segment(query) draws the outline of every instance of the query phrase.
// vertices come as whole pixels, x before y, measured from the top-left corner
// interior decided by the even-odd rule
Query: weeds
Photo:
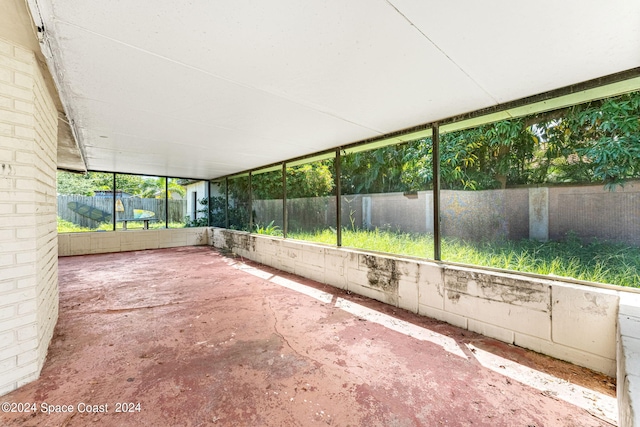
[[[447,261],[517,271],[574,278],[580,280],[634,287],[640,287],[640,248],[597,241],[584,245],[574,236],[568,236],[565,241],[541,242],[530,240],[490,242],[470,242],[446,236],[442,240],[442,259]],[[393,232],[376,229],[353,231],[345,228],[342,233],[342,246],[417,257],[433,259],[433,235]],[[316,232],[303,232],[289,233],[287,237],[329,244],[336,244],[336,234],[329,229]]]

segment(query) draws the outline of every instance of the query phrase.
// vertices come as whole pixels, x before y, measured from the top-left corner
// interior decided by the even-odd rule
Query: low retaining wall
[[[617,383],[617,392],[619,412],[619,426],[640,426],[640,295],[623,293],[620,300],[618,330],[618,360]]]
[[[425,261],[369,253],[360,251],[214,228],[210,234],[210,243],[216,247],[229,249],[248,259],[362,295],[491,337],[599,371],[611,376],[616,376],[616,329],[620,294],[615,291],[503,273],[460,267]]]
[[[64,256],[117,252],[187,246],[208,244],[208,237],[207,228],[193,228],[138,230],[93,232],[63,233],[58,234],[58,256]]]

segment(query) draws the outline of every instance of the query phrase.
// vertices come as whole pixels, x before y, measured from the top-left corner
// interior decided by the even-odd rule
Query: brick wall
[[[56,193],[57,111],[47,90],[33,53],[4,39],[0,39],[0,395],[37,378],[42,367],[57,318],[58,302],[57,268]]]

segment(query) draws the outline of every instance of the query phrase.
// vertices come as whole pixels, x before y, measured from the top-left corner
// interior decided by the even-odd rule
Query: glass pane
[[[282,169],[273,171],[265,172],[258,171],[252,174],[252,207],[254,215],[253,221],[254,225],[254,233],[281,236],[283,235],[283,200]]]
[[[169,227],[200,227],[208,225],[208,199],[207,195],[208,187],[208,182],[199,180],[175,179],[175,183],[179,185],[182,190],[179,199],[177,196],[177,187],[175,192],[171,191],[171,185],[174,179],[170,179],[170,209],[169,213],[170,221]],[[179,222],[171,218],[182,218]]]
[[[166,227],[166,178],[135,175],[116,174],[116,215],[117,229],[139,229],[148,228],[153,229]]]
[[[106,231],[113,229],[113,174],[92,172],[81,174],[62,171],[57,171],[57,199],[58,232]]]
[[[345,154],[341,157],[342,227],[342,245],[350,247],[420,257],[432,258],[434,245],[433,236],[432,147],[431,139],[427,138],[399,145],[385,147],[372,150]]]
[[[550,274],[590,281],[635,286],[640,286],[640,175],[640,92],[616,97],[535,116],[499,122],[441,136],[442,202],[442,256],[443,260],[542,274]]]
[[[229,203],[228,210],[229,228],[236,230],[250,231],[250,201],[249,180],[249,176],[247,175],[228,179],[229,193]]]
[[[226,184],[224,180],[220,181],[215,181],[211,182],[211,193],[209,198],[211,221],[211,226],[223,228],[226,228],[226,214],[227,216],[226,207]]]
[[[330,244],[337,245],[336,224],[336,215],[334,158],[286,168],[287,177],[286,181],[287,189],[287,214],[288,220],[287,237],[296,239],[307,240]]]

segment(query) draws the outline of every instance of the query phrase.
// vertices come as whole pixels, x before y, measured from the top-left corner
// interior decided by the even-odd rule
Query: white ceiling
[[[327,149],[536,94],[640,66],[640,0],[541,0],[534,2],[506,0],[317,0],[231,1],[29,0],[36,25],[45,25],[46,45],[51,51],[54,76],[89,169],[197,178],[212,178]]]

